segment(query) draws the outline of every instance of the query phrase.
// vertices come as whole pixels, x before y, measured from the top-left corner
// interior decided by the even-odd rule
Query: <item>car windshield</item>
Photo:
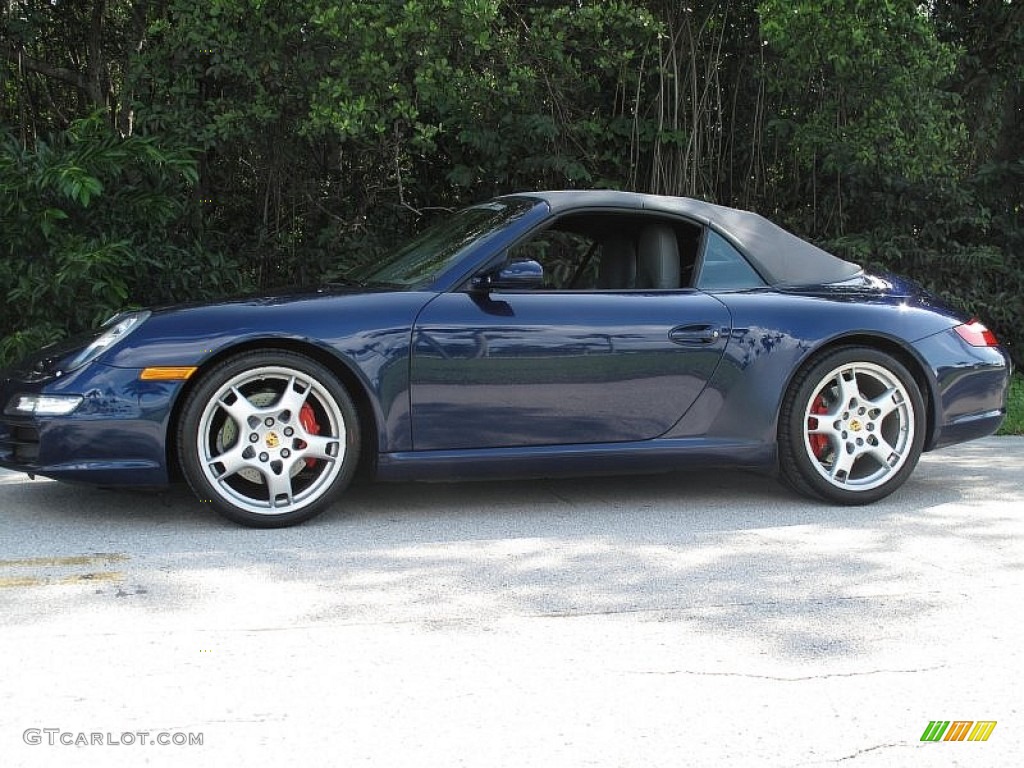
[[[386,258],[354,270],[348,277],[364,285],[382,284],[406,287],[413,287],[427,282],[441,273],[456,261],[465,248],[499,229],[534,206],[537,201],[521,200],[494,201],[464,209],[427,229]]]

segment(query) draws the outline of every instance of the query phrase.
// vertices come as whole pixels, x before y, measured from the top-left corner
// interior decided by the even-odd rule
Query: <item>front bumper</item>
[[[169,481],[166,439],[172,405],[182,382],[139,381],[139,369],[119,368],[93,363],[65,377],[32,383],[16,376],[0,374],[0,466],[29,474],[98,485],[130,485],[143,486],[166,485]],[[81,394],[84,400],[72,413],[62,416],[21,416],[8,413],[7,408],[13,398],[25,394]]]

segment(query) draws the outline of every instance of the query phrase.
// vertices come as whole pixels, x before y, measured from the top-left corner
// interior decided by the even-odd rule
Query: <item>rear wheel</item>
[[[269,350],[247,353],[228,359],[211,370],[191,393],[183,409],[178,442],[181,465],[188,482],[202,501],[209,501],[220,514],[243,525],[267,528],[291,525],[310,519],[329,505],[348,484],[358,462],[359,430],[355,406],[342,385],[325,366],[296,353]]]
[[[824,356],[797,375],[785,399],[780,420],[779,443],[782,476],[796,491],[840,504],[867,504],[889,495],[907,480],[919,460],[925,438],[924,401],[915,379],[902,363],[886,353],[867,347],[844,347]]]

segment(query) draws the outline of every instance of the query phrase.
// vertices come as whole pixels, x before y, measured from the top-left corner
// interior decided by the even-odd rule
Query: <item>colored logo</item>
[[[279,439],[276,433],[271,432],[266,435],[266,444],[268,448],[273,449],[277,448],[279,444]]]
[[[930,721],[920,740],[933,742],[942,741],[987,741],[998,721]]]

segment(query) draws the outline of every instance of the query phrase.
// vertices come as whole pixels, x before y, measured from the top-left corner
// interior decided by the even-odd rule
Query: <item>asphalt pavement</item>
[[[297,528],[258,532],[223,522],[181,488],[159,493],[112,492],[0,474],[0,766],[545,766],[1012,766],[1024,755],[1024,610],[1024,438],[991,438],[927,455],[904,489],[872,507],[836,508],[801,499],[763,476],[721,471],[637,477],[442,485],[359,486],[323,516]],[[931,721],[995,722],[987,741],[920,741]]]

